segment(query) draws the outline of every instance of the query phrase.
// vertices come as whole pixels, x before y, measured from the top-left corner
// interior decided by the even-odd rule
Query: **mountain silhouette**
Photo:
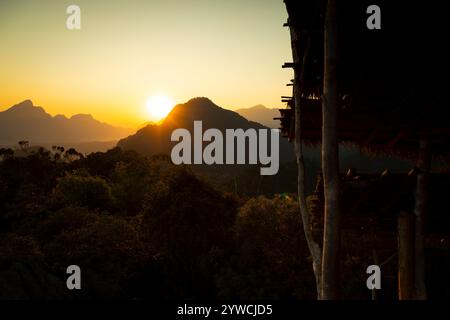
[[[247,119],[261,124],[270,128],[280,128],[280,120],[274,120],[275,117],[280,117],[279,108],[268,108],[265,106],[260,104],[249,108],[243,108],[234,111]]]
[[[113,126],[98,121],[88,114],[78,114],[68,118],[63,115],[57,115],[53,117],[45,111],[42,107],[34,106],[32,100],[26,100],[0,113],[0,145],[11,145],[15,144],[20,140],[28,140],[31,144],[72,143],[98,142],[105,141],[117,140],[131,133],[132,130]]]
[[[224,133],[226,129],[236,129],[240,128],[246,130],[251,128],[256,129],[268,129],[267,127],[256,122],[250,121],[233,111],[219,107],[206,97],[198,97],[192,99],[185,103],[176,105],[165,119],[160,125],[149,125],[139,130],[133,135],[119,141],[118,146],[126,150],[135,150],[144,155],[165,154],[170,154],[172,147],[178,142],[170,142],[171,133],[178,128],[184,128],[190,131],[193,137],[193,129],[194,121],[198,120],[202,121],[203,130],[210,128],[214,128],[218,129]],[[280,162],[293,161],[293,146],[285,138],[280,138]]]

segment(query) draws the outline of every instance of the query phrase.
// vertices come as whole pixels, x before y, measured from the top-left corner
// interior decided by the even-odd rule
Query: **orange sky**
[[[76,2],[81,8],[81,30],[67,30],[66,25],[66,8],[71,2],[52,0],[37,1],[17,0],[1,0],[0,5],[0,58],[2,65],[0,75],[0,111],[26,99],[30,99],[51,114],[64,114],[68,116],[79,113],[89,113],[99,120],[120,126],[135,127],[151,119],[146,107],[147,98],[154,95],[165,95],[177,103],[186,101],[195,96],[206,96],[220,106],[235,109],[261,104],[271,107],[281,107],[280,96],[291,94],[291,88],[284,86],[292,76],[291,71],[280,69],[283,63],[291,60],[289,31],[281,25],[288,19],[282,0],[168,0],[164,1],[138,0],[95,1],[81,0]]]

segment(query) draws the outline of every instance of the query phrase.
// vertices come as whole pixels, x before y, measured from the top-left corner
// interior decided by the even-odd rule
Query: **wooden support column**
[[[322,269],[321,298],[325,300],[338,298],[338,278],[340,238],[340,219],[339,196],[339,161],[337,131],[338,101],[338,91],[336,71],[337,49],[337,45],[336,0],[328,0],[326,10],[324,34],[324,77],[322,111],[323,118],[322,131],[322,167],[323,173],[325,206]]]
[[[398,218],[398,294],[399,300],[410,300],[413,298],[414,290],[414,250],[415,236],[414,232],[415,216],[406,212],[401,212]]]
[[[422,138],[419,143],[419,150],[418,159],[416,165],[419,170],[417,177],[415,196],[415,207],[414,211],[415,217],[415,287],[414,298],[418,300],[423,300],[427,299],[427,295],[425,279],[425,264],[424,241],[424,226],[426,214],[428,206],[428,198],[429,178],[431,162],[430,140]]]
[[[313,270],[316,282],[317,298],[320,299],[321,267],[321,250],[320,246],[315,240],[312,232],[311,215],[307,207],[305,185],[305,169],[303,153],[302,134],[301,122],[303,85],[305,80],[305,69],[309,58],[310,36],[306,30],[299,30],[291,26],[290,31],[293,57],[296,62],[302,61],[300,71],[298,68],[294,69],[294,85],[293,89],[295,120],[295,137],[294,141],[295,145],[295,152],[298,171],[297,182],[297,190],[298,194],[300,211],[302,219],[305,237],[312,259]],[[305,52],[298,52],[296,45],[300,41],[305,41]]]

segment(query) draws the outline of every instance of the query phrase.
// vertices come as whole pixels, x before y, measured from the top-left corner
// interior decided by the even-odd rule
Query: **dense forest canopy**
[[[72,151],[56,147],[52,152],[42,148],[25,156],[17,157],[3,149],[0,165],[0,276],[3,280],[7,274],[8,282],[2,282],[0,290],[2,298],[89,298],[112,297],[144,298],[257,297],[307,297],[309,289],[298,287],[299,281],[292,282],[293,277],[309,281],[303,274],[309,269],[298,268],[307,258],[298,228],[299,221],[294,198],[284,195],[270,199],[263,197],[255,198],[248,202],[231,194],[219,191],[198,177],[187,167],[173,165],[167,156],[144,157],[135,152],[114,148],[105,153],[93,153],[85,157]],[[65,290],[66,267],[75,262],[81,266],[86,279],[85,290],[76,293]],[[268,272],[274,278],[262,280]],[[282,235],[277,233],[279,229],[285,230]],[[20,275],[25,278],[17,280]]]
[[[0,282],[0,298],[58,298],[76,299],[99,298],[146,298],[163,299],[186,298],[307,298],[314,299],[314,281],[294,193],[273,193],[266,196],[241,196],[214,187],[187,167],[173,165],[167,155],[157,155],[147,158],[133,151],[123,151],[117,148],[84,156],[72,150],[55,146],[51,151],[43,149],[28,150],[25,141],[22,146],[27,156],[16,156],[7,149],[2,149],[0,167],[0,278],[9,280]],[[346,272],[352,275],[344,294],[350,298],[370,299],[370,292],[365,287],[363,270],[373,257],[358,245],[359,234],[346,231],[343,236],[348,238],[346,252],[342,259]],[[65,288],[66,268],[75,262],[83,269],[83,290],[70,291]],[[385,294],[386,298],[395,298],[395,269],[392,265],[385,268],[391,269],[386,285],[394,289]],[[314,195],[310,200],[311,211],[318,205]]]

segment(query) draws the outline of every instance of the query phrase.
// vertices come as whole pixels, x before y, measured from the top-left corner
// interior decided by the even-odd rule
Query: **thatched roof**
[[[418,148],[418,140],[424,137],[430,139],[434,155],[448,156],[450,152],[450,123],[446,117],[448,104],[444,98],[447,88],[440,76],[445,72],[449,55],[445,42],[446,20],[442,2],[428,1],[425,7],[406,1],[377,2],[360,0],[338,2],[338,76],[340,96],[340,108],[338,124],[338,137],[340,142],[353,144],[372,152],[396,153],[406,157],[413,157]],[[292,61],[289,67],[304,69],[305,81],[302,94],[304,98],[300,103],[302,110],[302,132],[305,143],[321,143],[321,99],[323,76],[323,23],[325,0],[285,0],[289,17],[286,25],[299,35],[309,34],[311,39],[309,59],[302,65],[305,44],[301,39],[292,43],[300,55],[299,61]],[[367,7],[372,4],[380,4],[382,15],[382,30],[370,30],[366,27]],[[280,110],[282,131],[285,136],[293,138],[293,101],[289,101],[286,109]]]

